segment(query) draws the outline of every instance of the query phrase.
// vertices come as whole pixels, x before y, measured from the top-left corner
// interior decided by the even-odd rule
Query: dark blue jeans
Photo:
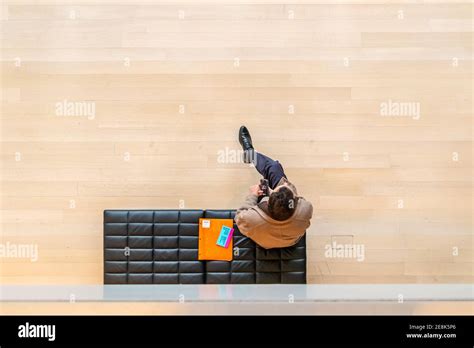
[[[274,160],[258,152],[254,152],[254,163],[257,170],[263,177],[269,181],[269,186],[272,190],[277,186],[280,180],[284,177],[286,178],[282,165],[276,160]]]

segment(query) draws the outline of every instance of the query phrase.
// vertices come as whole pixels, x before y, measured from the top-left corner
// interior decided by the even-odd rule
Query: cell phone
[[[269,181],[266,179],[261,179],[260,182],[259,187],[262,192],[263,192],[263,196],[268,196],[269,194]]]

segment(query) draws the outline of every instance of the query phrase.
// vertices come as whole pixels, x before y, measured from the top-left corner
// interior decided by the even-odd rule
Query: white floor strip
[[[404,302],[409,301],[474,301],[474,284],[468,284],[379,284],[375,285],[369,284],[325,284],[323,285],[104,285],[58,286],[0,286],[0,302],[27,301],[74,301],[79,302],[102,301],[123,302],[140,301],[175,302],[173,301],[201,302],[297,302],[374,301]]]

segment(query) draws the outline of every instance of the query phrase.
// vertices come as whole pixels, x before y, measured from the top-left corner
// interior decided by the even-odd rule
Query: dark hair
[[[272,192],[269,198],[268,205],[268,210],[271,217],[276,220],[281,221],[288,219],[292,216],[295,210],[296,206],[296,199],[293,193],[289,188],[285,187],[281,187],[276,191]]]

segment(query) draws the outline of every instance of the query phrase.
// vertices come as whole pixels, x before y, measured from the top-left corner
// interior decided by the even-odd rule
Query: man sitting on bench
[[[310,225],[313,209],[311,203],[298,196],[295,186],[289,182],[280,163],[254,150],[250,133],[246,127],[242,126],[239,131],[239,141],[244,151],[244,163],[254,163],[256,170],[268,181],[269,191],[266,197],[258,184],[250,187],[250,192],[241,208],[237,210],[235,220],[240,232],[265,249],[287,247],[297,244]]]

